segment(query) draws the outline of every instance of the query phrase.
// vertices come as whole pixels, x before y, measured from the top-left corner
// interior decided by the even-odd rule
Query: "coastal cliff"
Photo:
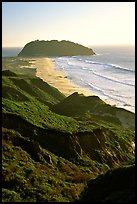
[[[18,55],[20,57],[29,57],[33,56],[37,57],[44,56],[70,56],[87,55],[95,55],[94,51],[90,48],[84,46],[73,42],[63,40],[61,41],[54,40],[48,41],[41,40],[43,41],[35,40],[37,41],[34,41],[27,43]]]
[[[126,201],[134,201],[134,179],[131,175],[134,173],[133,168],[126,168],[134,163],[135,157],[135,145],[134,126],[135,114],[128,111],[111,106],[102,101],[98,96],[91,96],[87,97],[81,94],[74,93],[68,97],[64,95],[57,89],[31,74],[30,69],[22,69],[16,69],[4,70],[2,73],[2,159],[2,194],[3,202],[69,202],[82,201],[87,194],[87,199],[96,201],[99,193],[99,201],[109,200]],[[107,176],[112,171],[112,178],[118,183],[120,177],[121,187],[116,183],[114,188],[107,193],[104,189],[108,189],[108,183],[112,180]],[[120,176],[124,173],[131,176],[126,181]],[[90,193],[92,189],[95,193],[90,198]],[[127,184],[131,184],[131,188],[124,188]],[[116,175],[113,169],[116,169]],[[125,191],[127,196],[125,198]]]

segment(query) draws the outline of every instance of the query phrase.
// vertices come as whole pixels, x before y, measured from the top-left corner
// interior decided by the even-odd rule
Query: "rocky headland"
[[[87,55],[95,55],[94,51],[90,48],[84,46],[77,43],[76,43],[69,41],[64,40],[60,41],[55,40],[47,41],[42,40],[42,41],[37,40],[35,41],[34,41],[27,43],[18,55],[20,57],[36,57],[53,56],[70,56]]]

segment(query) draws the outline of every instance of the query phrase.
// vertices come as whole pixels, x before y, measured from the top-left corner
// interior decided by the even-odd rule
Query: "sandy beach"
[[[35,58],[35,59],[34,63],[36,68],[37,68],[36,72],[36,76],[40,78],[46,82],[53,86],[59,90],[65,95],[68,96],[75,92],[82,93],[87,96],[91,95],[91,92],[90,92],[82,87],[77,86],[71,83],[66,77],[64,72],[56,70],[54,68],[55,65],[53,61],[48,58]]]

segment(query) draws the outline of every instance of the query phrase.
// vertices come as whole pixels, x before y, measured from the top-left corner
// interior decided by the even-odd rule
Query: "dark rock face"
[[[3,127],[7,127],[10,129],[14,129],[16,130],[22,135],[26,138],[26,137],[32,140],[35,140],[36,142],[35,144],[33,143],[30,144],[30,141],[29,143],[25,141],[25,144],[27,144],[22,146],[29,146],[29,149],[26,151],[31,151],[32,148],[35,153],[36,153],[35,156],[39,151],[39,147],[37,144],[37,142],[42,146],[47,149],[51,151],[60,156],[62,156],[65,158],[72,158],[77,156],[77,154],[81,154],[81,150],[82,151],[78,141],[77,142],[77,138],[71,134],[67,133],[64,133],[56,130],[50,129],[45,130],[36,126],[33,125],[26,121],[26,120],[15,114],[4,114],[3,112]],[[24,145],[24,140],[23,143]],[[39,136],[40,134],[40,138]],[[30,147],[31,145],[31,149]]]
[[[37,143],[32,143],[24,140],[20,140],[19,145],[23,144],[23,148],[26,147],[30,147],[24,151],[34,152],[34,155],[30,155],[37,160],[38,160],[37,152],[41,152],[38,144],[59,156],[61,156],[67,159],[76,158],[78,156],[87,155],[91,159],[96,161],[102,164],[105,163],[109,166],[112,167],[117,164],[124,162],[128,162],[128,158],[124,152],[128,154],[134,155],[134,149],[132,146],[133,141],[130,137],[125,143],[122,147],[122,141],[124,140],[119,141],[119,145],[120,149],[116,148],[113,144],[117,137],[115,133],[110,130],[104,128],[98,129],[97,128],[91,132],[87,132],[67,133],[56,130],[50,129],[43,129],[39,127],[33,125],[28,122],[24,119],[17,115],[13,114],[3,113],[3,127],[7,127],[10,129],[14,129],[19,132],[23,136],[31,140],[35,140]],[[49,163],[51,162],[49,157],[44,154],[44,156]]]
[[[94,160],[102,164],[105,163],[110,167],[112,167],[118,164],[123,163],[129,160],[124,160],[126,159],[125,154],[121,153],[124,152],[130,152],[130,154],[134,154],[134,147],[132,147],[132,143],[135,143],[129,139],[127,143],[123,146],[122,141],[123,140],[119,141],[119,149],[114,145],[117,137],[116,133],[108,129],[104,128],[97,128],[93,130],[93,132],[78,133],[77,136],[81,148],[86,155],[93,160]]]
[[[63,41],[52,40],[50,41],[42,41],[36,40],[38,41],[34,41],[30,42],[27,44],[25,46],[22,50],[18,55],[18,56],[22,56],[27,57],[34,56],[38,57],[43,56],[68,56],[89,55],[93,55],[95,54],[92,49],[76,43],[68,41],[63,40]]]
[[[105,175],[101,175],[99,176],[95,179],[90,181],[86,190],[84,191],[81,199],[80,202],[134,202],[135,200],[135,165],[130,165],[132,166],[127,166],[119,168],[114,170],[108,171]]]

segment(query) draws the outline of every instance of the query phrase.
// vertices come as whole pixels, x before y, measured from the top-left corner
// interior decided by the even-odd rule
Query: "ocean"
[[[96,95],[106,102],[112,105],[126,109],[132,112],[135,112],[135,48],[130,46],[88,46],[92,48],[96,55],[92,56],[74,56],[70,57],[66,56],[60,57],[51,57],[55,64],[54,69],[64,71],[66,76],[71,83],[81,86],[91,92],[91,95]],[[22,48],[2,48],[2,57],[14,57],[19,53]]]
[[[2,50],[2,57],[14,57],[18,55],[18,54],[22,49],[22,47],[3,47]]]
[[[134,47],[124,46],[112,46],[114,47],[108,46],[109,47],[97,46],[96,47],[90,46],[97,55],[91,56],[84,56],[62,57],[58,57],[52,58],[56,65],[55,69],[64,71],[68,79],[73,83],[81,86],[85,88],[90,91],[92,95],[96,95],[106,102],[112,105],[119,107],[135,112],[135,51]]]

